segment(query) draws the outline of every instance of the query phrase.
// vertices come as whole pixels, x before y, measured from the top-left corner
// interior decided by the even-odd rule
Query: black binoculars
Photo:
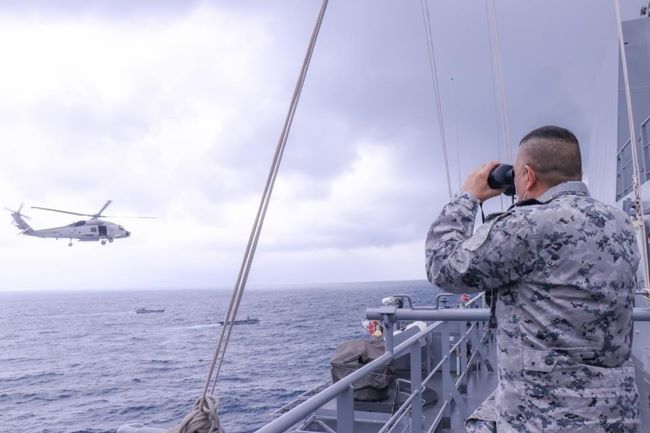
[[[508,164],[499,164],[489,173],[488,182],[489,187],[493,189],[504,189],[503,194],[507,196],[513,196],[515,192],[514,173],[513,166]]]

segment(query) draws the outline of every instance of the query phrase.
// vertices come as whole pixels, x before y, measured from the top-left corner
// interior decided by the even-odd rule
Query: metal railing
[[[317,423],[330,433],[335,431],[314,416],[314,412],[336,397],[336,433],[353,433],[355,420],[354,411],[353,384],[405,354],[410,352],[410,395],[385,423],[378,433],[391,433],[410,414],[409,432],[414,433],[423,433],[423,406],[422,393],[436,374],[440,373],[442,381],[442,402],[426,433],[436,432],[439,427],[449,427],[451,416],[452,403],[457,406],[464,418],[468,415],[466,406],[461,394],[466,392],[468,374],[480,360],[489,360],[482,352],[485,348],[485,337],[489,331],[485,323],[489,318],[490,312],[488,308],[472,308],[484,298],[480,294],[465,305],[471,308],[438,309],[399,309],[395,307],[384,307],[369,309],[365,313],[369,320],[381,320],[385,328],[386,351],[382,356],[338,381],[260,429],[256,433],[282,433],[306,419]],[[393,344],[393,331],[397,322],[415,320],[434,321],[428,327],[395,346]],[[442,357],[434,367],[426,362],[426,378],[422,378],[422,343],[430,343],[433,331],[439,331]],[[634,308],[633,317],[635,321],[650,322],[650,308]],[[450,348],[450,332],[459,321],[461,325],[460,339]],[[461,359],[455,378],[451,372],[451,362],[454,355]],[[471,344],[472,352],[468,360],[467,342]],[[304,430],[293,430],[300,433]]]
[[[456,405],[464,418],[468,415],[462,395],[467,392],[468,372],[489,358],[481,352],[486,348],[484,340],[489,328],[483,323],[489,319],[490,311],[486,308],[475,308],[484,298],[479,295],[466,304],[467,308],[439,309],[382,307],[366,310],[367,319],[382,321],[385,327],[386,351],[382,356],[312,396],[306,395],[318,391],[314,389],[304,395],[306,400],[259,429],[256,433],[282,433],[302,422],[311,423],[327,433],[353,433],[355,420],[353,386],[355,382],[373,373],[406,353],[410,353],[410,392],[406,400],[392,414],[387,420],[381,422],[380,433],[390,433],[398,427],[404,431],[407,426],[402,422],[406,416],[411,415],[408,430],[412,433],[423,433],[423,407],[422,394],[428,384],[438,372],[441,376],[442,400],[435,416],[430,417],[427,433],[433,433],[440,427],[449,427],[452,405]],[[392,332],[399,322],[414,320],[434,321],[428,327],[395,346],[393,344]],[[426,377],[422,378],[422,343],[433,344],[432,335],[434,331],[440,331],[441,357],[434,367],[429,356],[425,365]],[[330,427],[324,419],[319,419],[317,411],[336,398],[336,430]],[[129,424],[119,428],[117,433],[163,433],[167,430],[144,426],[140,424]],[[650,322],[650,307],[633,309],[634,322]],[[457,331],[460,339],[450,348],[451,333]],[[454,376],[451,371],[453,356],[459,359]],[[471,353],[468,353],[468,342],[471,346]],[[305,432],[294,428],[293,432]],[[409,382],[399,378],[398,382]],[[486,368],[491,369],[487,361]],[[460,325],[460,329],[453,327]]]
[[[256,433],[281,433],[306,420],[326,425],[312,416],[314,412],[336,398],[336,433],[353,433],[355,420],[354,411],[353,384],[359,380],[384,367],[403,355],[410,354],[410,392],[407,398],[381,427],[379,433],[390,433],[398,426],[403,425],[404,418],[410,414],[410,433],[423,433],[423,405],[422,394],[436,375],[440,375],[442,382],[442,399],[439,410],[427,431],[431,433],[441,426],[448,426],[451,418],[452,401],[466,416],[467,409],[461,394],[466,391],[468,372],[482,359],[488,360],[483,354],[483,343],[487,328],[484,322],[489,314],[489,309],[475,307],[484,300],[482,293],[466,303],[465,308],[451,309],[399,309],[392,306],[366,310],[367,319],[381,320],[384,330],[386,351],[383,355],[338,381],[261,428]],[[395,346],[393,332],[399,322],[405,320],[431,320],[435,321],[424,329]],[[434,367],[430,355],[425,364],[426,377],[422,378],[422,345],[431,346],[434,331],[439,332],[442,357]],[[461,360],[456,365],[456,378],[452,374],[452,359],[456,356]],[[458,332],[459,338],[450,348],[451,332]],[[450,312],[467,313],[460,319],[458,315]],[[468,342],[471,346],[471,354],[468,354]],[[460,324],[452,323],[461,320]]]
[[[631,140],[629,137],[624,144],[617,150],[617,182],[621,183],[617,185],[616,198],[617,201],[632,191],[634,169],[631,167],[632,163],[632,158],[631,153],[629,159],[623,160],[625,152],[629,149],[630,152],[636,151],[631,148]],[[640,134],[637,140],[640,144],[641,148],[639,153],[640,179],[641,184],[650,179],[650,170],[647,169],[650,162],[650,137],[647,131],[648,124],[650,124],[650,115],[640,125]],[[626,170],[630,170],[629,176],[626,176]]]

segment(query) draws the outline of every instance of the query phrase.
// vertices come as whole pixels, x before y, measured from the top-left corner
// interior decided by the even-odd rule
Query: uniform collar
[[[590,196],[589,191],[585,183],[581,181],[567,181],[550,188],[537,198],[537,201],[544,203],[548,202],[557,197],[563,195],[571,194],[574,195]]]

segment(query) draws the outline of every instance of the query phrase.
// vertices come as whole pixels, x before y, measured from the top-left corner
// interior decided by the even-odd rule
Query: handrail
[[[366,310],[366,317],[371,320],[379,320],[383,319],[385,315],[390,314],[394,320],[405,320],[412,321],[416,320],[431,321],[484,321],[488,319],[490,310],[487,308],[461,308],[439,309],[431,309],[427,310],[421,309],[413,310],[399,309],[395,308],[393,311],[389,312],[382,308],[370,308]]]
[[[285,431],[304,419],[333,399],[338,398],[338,408],[346,408],[342,404],[346,401],[349,406],[346,411],[353,414],[351,394],[354,383],[388,364],[410,350],[412,363],[419,365],[419,355],[420,345],[435,329],[442,329],[441,343],[443,347],[443,355],[436,366],[432,369],[427,368],[427,378],[413,376],[414,366],[411,367],[411,392],[405,404],[386,421],[382,431],[390,432],[397,426],[407,412],[416,410],[422,403],[420,397],[427,383],[437,371],[443,375],[443,394],[445,398],[435,422],[433,428],[445,417],[450,409],[452,400],[462,406],[460,399],[459,388],[467,375],[468,369],[481,356],[478,344],[469,361],[465,356],[463,363],[463,370],[456,379],[452,379],[450,368],[452,355],[466,346],[464,342],[469,341],[471,335],[478,332],[479,328],[472,326],[460,335],[459,339],[450,349],[448,336],[450,331],[444,322],[485,322],[489,317],[490,311],[486,308],[417,309],[381,307],[366,310],[366,318],[373,320],[380,320],[389,325],[386,331],[392,331],[390,324],[403,320],[416,320],[435,321],[423,330],[391,349],[389,342],[383,355],[323,390],[258,430],[257,433],[277,433]],[[633,311],[633,320],[638,321],[650,321],[650,308],[635,307]],[[338,422],[347,421],[348,431],[352,421],[338,418]],[[468,302],[473,303],[481,299],[480,295]]]
[[[650,116],[648,116],[644,121],[640,123],[639,129],[641,130],[644,126],[650,122]],[[618,153],[629,143],[631,143],[631,138],[628,138],[625,142],[623,146],[621,146],[621,148]]]
[[[430,334],[444,324],[442,321],[435,321],[422,330],[391,349],[391,341],[386,341],[386,352],[378,358],[361,368],[348,375],[259,429],[256,433],[276,433],[285,431],[296,424],[333,399],[338,397],[340,405],[342,396],[349,394],[354,383],[388,364],[393,360],[405,354],[410,350],[413,362],[413,355],[419,352],[421,342],[428,338]],[[412,382],[411,391],[406,403],[385,423],[383,431],[390,432],[403,417],[407,410],[413,410],[413,401],[421,407],[421,401],[417,401],[425,389],[424,385],[432,378],[430,373],[423,381],[421,377]],[[406,310],[427,314],[428,310],[415,310],[384,306],[375,310],[378,312],[377,319],[381,320],[388,325],[386,332],[393,332],[390,325],[396,320],[408,320],[406,319],[398,319],[398,314]],[[444,357],[434,370],[438,370],[444,365],[450,363],[451,353],[459,346],[460,342],[465,341],[474,328],[472,328],[460,337],[460,341]],[[483,295],[479,295],[465,304],[470,305],[477,302]],[[462,308],[461,311],[472,311],[472,308]],[[456,311],[451,309],[442,311]],[[449,332],[443,329],[443,333]]]
[[[395,309],[394,318],[396,320],[451,321],[483,321],[488,320],[490,311],[488,308],[474,308],[472,309],[445,309],[417,310]],[[632,316],[634,321],[650,321],[650,307],[634,307]],[[371,320],[380,319],[387,313],[376,308],[371,308],[366,310],[366,317]]]
[[[402,418],[409,408],[409,406],[413,400],[419,394],[415,393],[411,393],[399,409],[395,412],[391,418],[387,420],[385,424],[377,433],[386,433],[391,430],[396,423]]]
[[[644,132],[644,129],[650,121],[650,115],[644,121],[639,124],[639,129],[642,135],[637,140],[644,148],[650,145]],[[631,137],[630,136],[619,149],[618,147],[616,155],[617,160],[621,160],[623,152],[629,147],[632,148]],[[623,185],[621,191],[616,190],[616,199],[617,201],[629,193],[633,185],[632,185],[631,180],[629,185]],[[622,178],[622,172],[632,164],[632,158],[630,160],[620,166],[620,172],[618,167],[617,170],[617,178]],[[641,168],[646,174],[641,177],[645,178],[641,181],[644,182],[650,174],[650,170],[646,166],[650,161],[645,161]],[[642,155],[646,155],[643,152]]]
[[[650,123],[650,116],[649,116],[639,125],[641,125],[640,128],[643,128],[649,121]]]
[[[473,306],[474,304],[484,300],[484,293],[480,293],[478,294],[465,303],[465,308],[467,308]]]
[[[306,417],[308,415],[334,398],[347,391],[357,381],[383,367],[389,363],[395,358],[403,354],[414,344],[419,343],[420,339],[424,337],[436,328],[441,325],[441,322],[436,322],[406,340],[395,347],[392,352],[387,350],[383,355],[343,378],[288,412],[259,429],[255,433],[272,433],[284,431]]]
[[[331,385],[327,388],[278,418],[259,429],[256,433],[263,433],[282,432],[292,426],[315,410],[322,406],[340,394],[346,392],[353,383],[380,368],[388,364],[393,358],[392,353],[386,352],[370,363],[350,374],[341,380]]]
[[[456,296],[452,293],[445,292],[441,293],[440,293],[435,296],[435,308],[438,309],[441,307],[439,305],[441,300],[443,300],[443,303],[446,304],[448,296],[449,297]]]
[[[619,156],[630,143],[631,145],[631,139],[628,138],[623,145],[623,146],[620,147],[617,152],[617,156]]]

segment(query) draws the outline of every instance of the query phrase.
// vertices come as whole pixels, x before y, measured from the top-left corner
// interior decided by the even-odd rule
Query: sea
[[[167,429],[178,423],[190,410],[203,388],[221,327],[217,322],[223,319],[231,294],[226,290],[188,290],[148,290],[0,293],[0,431],[7,433],[94,433],[115,432],[122,424],[137,423]],[[394,294],[409,294],[417,305],[431,305],[438,290],[426,281],[399,281],[391,282],[336,284],[247,289],[237,318],[256,317],[260,323],[252,325],[238,325],[234,328],[217,387],[220,419],[227,433],[253,432],[272,419],[270,414],[303,392],[331,380],[329,363],[337,345],[348,340],[368,338],[368,333],[361,325],[366,308],[381,306],[381,298]],[[166,310],[161,313],[137,314],[136,310],[143,307]]]

